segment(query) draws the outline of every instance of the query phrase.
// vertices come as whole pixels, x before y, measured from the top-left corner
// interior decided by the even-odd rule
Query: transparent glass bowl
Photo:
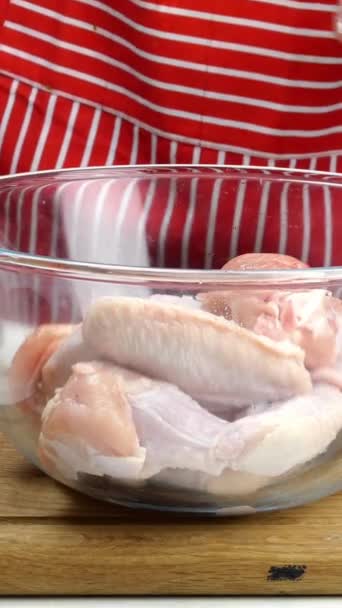
[[[29,460],[56,479],[84,493],[114,503],[165,510],[224,515],[282,508],[314,500],[342,488],[342,362],[341,358],[342,218],[342,177],[331,174],[263,168],[200,166],[140,166],[47,172],[0,178],[0,312],[1,428]],[[309,263],[312,268],[220,269],[230,258],[253,251],[288,254]]]

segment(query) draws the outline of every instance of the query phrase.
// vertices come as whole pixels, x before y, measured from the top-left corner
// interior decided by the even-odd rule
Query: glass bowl
[[[280,509],[310,501],[342,489],[342,302],[342,246],[342,179],[341,175],[257,167],[195,166],[148,166],[78,169],[12,176],[0,178],[0,310],[1,428],[26,458],[60,482],[99,499],[135,507],[218,515]],[[258,256],[237,257],[254,251]]]

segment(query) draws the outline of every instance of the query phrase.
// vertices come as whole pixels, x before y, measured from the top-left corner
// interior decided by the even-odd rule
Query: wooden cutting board
[[[0,595],[7,595],[65,595],[155,595],[286,594],[342,594],[342,493],[309,506],[276,513],[231,518],[195,519],[117,508],[87,498],[56,483],[26,463],[4,439],[0,437]]]

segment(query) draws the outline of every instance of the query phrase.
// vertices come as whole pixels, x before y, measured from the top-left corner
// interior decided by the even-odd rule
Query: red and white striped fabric
[[[178,142],[178,148],[174,155],[177,162],[192,162],[195,148],[221,150],[231,155],[254,157],[276,159],[283,163],[292,158],[308,159],[315,155],[333,156],[340,152],[342,136],[342,48],[333,29],[338,3],[326,0],[240,0],[236,2],[198,0],[195,11],[190,0],[149,1],[141,0],[102,1],[98,0],[56,1],[1,0],[0,60],[1,86],[1,171],[84,164],[136,161],[150,162],[152,145],[145,146],[151,132],[160,139],[155,155],[158,163],[170,160],[163,140]],[[15,136],[8,132],[8,123],[12,128],[15,116]],[[121,120],[116,132],[113,116]]]
[[[342,47],[333,31],[338,3],[331,0],[240,0],[236,2],[198,0],[195,4],[189,0],[119,0],[115,2],[95,0],[54,1],[0,0],[0,174],[79,166],[148,163],[198,163],[264,165],[342,172]],[[341,201],[332,200],[329,191],[321,189],[314,201],[309,190],[296,205],[287,189],[266,188],[257,200],[249,198],[248,188],[239,188],[233,205],[223,205],[219,180],[209,191],[205,213],[195,213],[197,190],[193,185],[182,205],[175,205],[172,192],[166,193],[164,202],[144,209],[151,263],[170,266],[213,267],[230,255],[259,248],[291,252],[316,265],[342,264],[342,253],[338,241],[342,226]],[[28,195],[27,202],[6,195],[0,208],[0,231],[8,241],[14,218],[21,214],[21,233],[14,238],[19,247],[46,255],[54,251],[54,214],[44,215],[44,238],[35,239],[24,231],[35,225],[31,214],[41,207]],[[279,205],[279,221],[270,225],[267,214],[268,205]],[[235,228],[246,221],[253,227],[249,237]]]

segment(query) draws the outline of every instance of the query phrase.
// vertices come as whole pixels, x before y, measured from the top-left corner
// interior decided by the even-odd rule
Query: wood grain
[[[342,594],[342,495],[337,495],[308,506],[276,513],[224,519],[196,519],[139,512],[110,506],[82,496],[59,485],[26,463],[4,439],[0,437],[0,594],[15,595],[64,595],[112,595],[179,594],[183,595],[260,594],[321,595]]]

